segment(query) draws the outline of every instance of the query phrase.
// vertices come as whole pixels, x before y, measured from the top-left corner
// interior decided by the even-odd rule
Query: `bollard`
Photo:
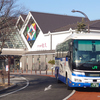
[[[52,69],[52,76],[53,74],[53,67]]]
[[[26,72],[27,74],[27,70],[26,68]]]
[[[17,67],[17,69],[17,74],[19,71]]]
[[[31,70],[31,75],[32,73],[32,68]]]
[[[22,69],[22,74],[23,72],[23,67]]]
[[[47,74],[47,69],[46,71],[46,76]]]
[[[14,72],[14,67],[13,69],[13,74]]]
[[[35,74],[37,74],[37,71],[35,69]]]

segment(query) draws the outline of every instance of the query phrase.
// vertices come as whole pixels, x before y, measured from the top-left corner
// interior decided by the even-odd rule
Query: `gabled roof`
[[[90,29],[100,30],[100,20],[95,20],[94,23],[93,22],[90,26]]]
[[[28,15],[21,14],[22,17],[24,21],[25,21],[25,20],[27,16]]]
[[[55,31],[56,32],[69,30],[70,28],[73,29],[77,29],[77,23],[73,23],[75,24],[70,24],[59,28],[53,31]],[[89,24],[89,28],[91,29],[100,30],[100,20],[93,20],[95,21],[90,21]],[[88,23],[89,22],[84,22],[86,26],[87,29]]]
[[[63,15],[53,14],[45,13],[35,12],[31,12],[31,13],[40,27],[44,34],[50,32],[48,31],[53,32],[57,29],[65,26],[79,22],[83,21],[82,20],[82,17],[78,17]],[[87,19],[85,18],[84,18],[85,20]]]

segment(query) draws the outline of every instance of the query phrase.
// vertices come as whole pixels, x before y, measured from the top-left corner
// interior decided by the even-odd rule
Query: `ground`
[[[13,85],[13,84],[8,85],[7,81],[5,84],[2,84],[2,82],[0,82],[0,86],[0,91]],[[42,75],[42,76],[55,77],[54,75]],[[2,77],[0,75],[0,81],[2,80]],[[7,74],[5,78],[6,80],[7,76]],[[11,75],[10,77],[12,77]]]

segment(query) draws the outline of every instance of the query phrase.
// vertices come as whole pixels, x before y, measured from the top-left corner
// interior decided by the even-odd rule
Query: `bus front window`
[[[72,67],[73,69],[86,70],[100,70],[100,41],[98,40],[74,40],[73,51],[73,60]],[[95,69],[93,69],[95,65],[96,66],[98,67]]]

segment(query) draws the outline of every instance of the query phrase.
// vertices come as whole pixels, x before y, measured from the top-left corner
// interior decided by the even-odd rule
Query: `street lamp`
[[[76,10],[72,10],[73,14],[74,12],[78,12],[84,15],[88,20],[88,34],[90,32],[89,25],[90,20],[89,19],[86,14],[80,11]]]

